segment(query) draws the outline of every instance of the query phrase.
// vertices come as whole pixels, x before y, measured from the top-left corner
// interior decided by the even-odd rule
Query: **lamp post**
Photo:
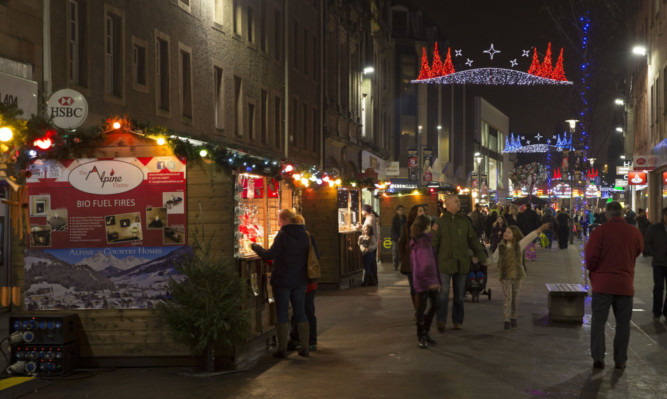
[[[570,179],[570,210],[571,212],[574,208],[573,200],[573,187],[574,171],[573,169],[574,165],[571,165],[573,166],[568,168],[570,169],[569,175]],[[575,119],[574,119],[570,119],[565,121],[569,125],[571,137],[575,131],[576,127],[576,124],[580,121]],[[569,166],[569,162],[568,161],[568,166]]]
[[[423,165],[422,154],[422,146],[421,141],[422,129],[422,125],[419,125],[418,128],[417,140],[418,160],[417,168],[418,172],[418,179],[417,186],[418,188],[422,186],[422,169]]]
[[[477,167],[477,178],[478,176],[477,182],[478,196],[480,203],[481,201],[481,172],[480,165],[483,158],[481,154],[477,151],[474,155],[474,159],[476,163]]]

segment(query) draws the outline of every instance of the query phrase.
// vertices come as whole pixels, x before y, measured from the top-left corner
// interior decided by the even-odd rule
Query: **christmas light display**
[[[534,49],[532,62],[527,72],[517,71],[512,69],[490,67],[484,68],[472,68],[473,60],[469,58],[465,63],[470,69],[463,71],[456,72],[451,61],[451,49],[448,49],[446,61],[442,63],[436,42],[434,50],[433,63],[429,66],[425,48],[423,47],[420,72],[417,79],[410,82],[415,83],[454,84],[489,85],[569,85],[573,83],[567,80],[563,67],[563,50],[562,48],[555,67],[552,67],[551,42],[548,46],[543,62],[539,62],[536,49]],[[482,52],[489,55],[491,62],[495,55],[501,53],[492,43],[490,48]],[[509,61],[511,68],[516,67],[519,63],[517,57]],[[523,50],[522,57],[528,57],[529,50]],[[460,50],[455,50],[456,56],[462,55]]]
[[[573,149],[572,144],[572,135],[568,136],[566,132],[561,136],[556,134],[553,139],[557,140],[555,144],[551,144],[551,140],[547,140],[546,144],[541,143],[533,144],[523,136],[516,136],[512,132],[508,138],[506,135],[504,148],[502,152],[505,153],[544,153],[549,151],[549,149],[554,148],[558,151],[569,150]],[[542,136],[538,133],[535,137],[539,142],[541,140]],[[522,140],[526,142],[525,146],[522,142]]]

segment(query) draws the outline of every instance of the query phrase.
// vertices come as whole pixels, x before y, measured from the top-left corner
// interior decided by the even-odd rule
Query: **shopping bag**
[[[535,244],[534,242],[530,242],[526,248],[525,253],[525,258],[529,260],[536,260],[537,255],[536,251]]]
[[[541,244],[543,248],[548,248],[550,243],[549,240],[549,239],[546,234],[542,232],[541,234],[540,232],[539,239]]]

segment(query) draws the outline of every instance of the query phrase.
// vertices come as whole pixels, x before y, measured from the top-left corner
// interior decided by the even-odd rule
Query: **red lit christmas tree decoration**
[[[431,70],[431,77],[435,77],[442,76],[445,74],[443,69],[443,65],[439,54],[438,45],[436,41],[434,50],[433,59]]]
[[[538,76],[549,78],[551,77],[553,70],[552,64],[551,61],[551,44],[549,41],[547,52],[540,68],[540,73]]]
[[[448,48],[447,58],[443,67],[443,75],[447,75],[455,73],[455,70],[452,63],[451,58],[451,48]]]
[[[563,81],[567,81],[567,78],[565,76],[563,66],[563,49],[561,48],[560,54],[558,58],[557,63],[551,74],[550,78],[554,80]]]
[[[421,63],[421,68],[420,73],[417,79],[419,80],[428,79],[432,77],[431,72],[428,61],[425,48],[423,48],[422,58]]]
[[[539,74],[541,66],[539,62],[537,54],[536,49],[534,49],[534,52],[531,65],[527,73],[532,75],[536,75],[539,76]]]

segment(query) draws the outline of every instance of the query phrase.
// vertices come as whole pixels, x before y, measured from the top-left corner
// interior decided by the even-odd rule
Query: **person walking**
[[[594,368],[604,368],[605,348],[605,328],[610,308],[612,308],[616,323],[614,342],[614,359],[617,370],[626,368],[627,352],[630,335],[630,323],[632,314],[634,290],[633,284],[636,257],[644,250],[644,243],[640,232],[624,220],[622,207],[619,202],[613,201],[607,204],[605,212],[609,221],[593,230],[585,247],[585,262],[589,273],[592,289],[592,316],[590,345]]]
[[[415,205],[410,210],[399,241],[400,272],[406,275],[409,283],[411,300],[415,311],[415,321],[418,304],[418,297],[414,289],[413,278],[413,271],[411,261],[410,232],[411,227],[417,217],[426,215],[425,208],[420,205]]]
[[[461,330],[464,319],[465,280],[470,269],[471,259],[467,249],[472,249],[475,257],[479,259],[480,263],[484,264],[487,257],[485,250],[467,217],[459,214],[461,205],[458,196],[454,194],[446,196],[445,203],[446,209],[442,216],[436,220],[437,227],[433,235],[432,244],[437,258],[439,271],[441,276],[442,286],[440,294],[440,306],[436,314],[438,332],[445,333],[448,306],[450,283],[452,284],[453,290],[452,320],[455,330]]]
[[[667,280],[667,206],[662,211],[662,221],[651,225],[648,229],[644,238],[644,256],[652,256],[653,280],[654,280],[653,295],[653,304],[652,309],[654,321],[659,322],[661,316],[667,317],[667,300],[664,295],[665,288]]]
[[[544,232],[548,240],[548,244],[545,248],[551,249],[553,244],[554,236],[554,231],[555,219],[553,216],[553,210],[548,206],[545,210],[543,215],[541,219],[541,224],[548,224],[549,226]]]
[[[432,238],[431,229],[431,222],[428,216],[423,215],[417,217],[411,227],[411,238],[410,242],[411,250],[411,262],[413,270],[413,282],[415,291],[418,297],[417,316],[417,332],[419,347],[425,349],[430,345],[436,344],[436,341],[431,338],[429,334],[431,324],[439,305],[440,276],[431,242]],[[426,312],[427,303],[430,308]]]
[[[307,263],[309,247],[309,241],[304,224],[298,224],[297,214],[288,209],[284,209],[279,212],[278,223],[280,229],[276,235],[272,245],[268,250],[255,243],[251,244],[251,248],[262,260],[273,260],[272,271],[270,280],[273,290],[276,308],[276,330],[278,342],[278,346],[273,356],[279,358],[285,358],[290,327],[288,309],[290,303],[300,337],[310,337],[309,325],[305,310],[305,302],[307,283]],[[305,357],[309,356],[309,345],[302,345],[298,355]]]
[[[537,238],[540,233],[548,228],[549,224],[544,224],[539,227],[524,237],[518,226],[508,226],[503,233],[503,237],[497,248],[492,255],[491,262],[497,264],[499,278],[502,288],[504,296],[503,308],[504,312],[504,331],[508,332],[512,329],[518,328],[517,319],[520,288],[522,279],[526,277],[524,261],[524,249]]]
[[[518,219],[522,234],[526,236],[531,232],[538,228],[540,220],[540,218],[536,211],[532,209],[530,201],[528,202],[523,212],[518,215]]]
[[[476,232],[477,236],[481,238],[484,232],[485,222],[485,217],[482,211],[482,206],[476,203],[475,210],[469,213],[468,216],[470,218],[473,228]]]
[[[522,228],[521,223],[518,217],[519,213],[519,209],[517,205],[515,204],[510,204],[508,208],[508,212],[505,218],[506,218],[507,225],[513,225],[518,226],[521,230]]]
[[[636,223],[638,228],[642,234],[644,236],[645,236],[651,224],[646,215],[646,211],[642,208],[638,208],[638,212],[636,217],[635,218]]]
[[[556,217],[557,229],[556,233],[557,233],[559,248],[562,249],[567,249],[568,245],[569,234],[571,234],[572,225],[572,221],[565,208],[561,208]]]
[[[392,245],[392,253],[394,270],[397,271],[400,263],[399,250],[398,242],[400,238],[403,228],[406,222],[406,217],[404,214],[404,206],[399,204],[396,208],[394,217],[392,219],[390,234]]]
[[[497,217],[492,227],[490,238],[491,238],[490,243],[490,247],[491,253],[495,252],[498,245],[502,239],[504,232],[508,226],[506,222],[505,217],[501,215]]]

